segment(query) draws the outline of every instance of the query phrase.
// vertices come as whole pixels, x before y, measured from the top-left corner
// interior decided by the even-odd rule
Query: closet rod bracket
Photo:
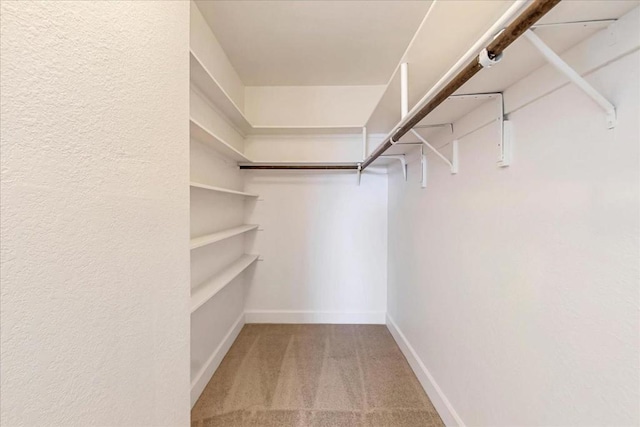
[[[533,31],[529,29],[524,34],[533,45],[545,58],[549,63],[566,77],[579,88],[595,102],[605,111],[607,128],[611,129],[615,127],[617,123],[617,119],[615,106],[610,102],[599,92],[583,77],[568,64],[556,53]]]
[[[398,160],[401,164],[404,178],[405,181],[407,181],[407,165],[406,158],[404,154],[400,154],[396,155],[383,155],[379,156],[381,157]]]
[[[368,152],[368,142],[367,129],[365,125],[362,129],[363,156],[363,160],[366,159]]]
[[[449,166],[452,174],[457,174],[459,169],[458,156],[458,140],[454,140],[452,143],[452,160],[448,159],[434,147],[414,129],[411,129],[411,131],[422,143],[422,144],[428,148]]]
[[[499,127],[498,160],[497,162],[499,167],[506,167],[510,165],[511,159],[511,151],[513,134],[512,129],[512,124],[505,118],[504,95],[502,92],[491,92],[487,93],[474,93],[455,95],[450,96],[449,99],[458,99],[462,100],[467,99],[497,99],[497,119]]]

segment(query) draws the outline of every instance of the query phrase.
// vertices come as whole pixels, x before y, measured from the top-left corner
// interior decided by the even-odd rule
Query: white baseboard
[[[387,326],[398,345],[405,356],[415,374],[446,426],[451,427],[465,427],[464,423],[438,385],[435,380],[417,354],[404,335],[400,330],[391,317],[387,313]]]
[[[193,407],[218,367],[231,346],[237,337],[245,323],[245,315],[243,311],[240,315],[211,356],[206,362],[196,376],[191,385],[191,407]]]
[[[337,324],[385,324],[385,312],[333,312],[311,311],[246,311],[246,323],[282,323]]]

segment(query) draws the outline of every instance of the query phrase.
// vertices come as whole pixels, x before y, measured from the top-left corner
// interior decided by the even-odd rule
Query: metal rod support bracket
[[[363,160],[366,159],[368,152],[368,143],[367,130],[366,126],[362,128],[363,150]]]
[[[414,129],[411,129],[411,131],[421,142],[422,140],[423,145],[430,149],[434,154],[445,162],[450,168],[452,174],[458,174],[458,161],[457,157],[458,153],[457,146],[457,140],[454,142],[453,157],[452,161],[448,159],[434,147]]]
[[[360,186],[362,173],[362,164],[360,163],[358,163],[357,174],[357,185]]]
[[[424,145],[422,145],[421,148],[421,188],[426,188],[427,186],[427,181],[428,163],[428,159],[426,155],[424,153]]]
[[[513,142],[513,127],[511,122],[507,120],[502,120],[502,131],[501,142],[499,146],[498,157],[498,167],[506,167],[510,166],[512,158]]]
[[[616,127],[617,121],[615,106],[610,102],[578,73],[557,54],[529,28],[524,34],[533,45],[545,58],[549,63],[568,78],[605,111],[607,128],[610,129]]]
[[[457,139],[452,141],[452,152],[451,173],[453,174],[457,174],[459,170],[459,166],[458,147],[458,141]]]
[[[436,124],[426,124],[422,125],[418,124],[419,125],[414,126],[414,129],[439,128],[437,127],[448,127],[451,134],[455,133],[454,132],[453,123],[440,123]]]
[[[405,155],[403,154],[400,154],[396,155],[383,155],[379,157],[383,157],[400,161],[402,167],[403,175],[406,182],[407,180],[407,168],[408,168]]]
[[[498,146],[498,165],[501,167],[506,167],[510,165],[513,134],[512,129],[512,123],[508,122],[505,118],[504,96],[502,92],[492,92],[488,93],[482,93],[457,95],[453,95],[448,99],[497,99],[497,119],[500,134]]]

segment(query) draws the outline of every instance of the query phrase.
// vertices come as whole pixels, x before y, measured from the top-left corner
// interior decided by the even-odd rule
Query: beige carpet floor
[[[281,427],[334,426],[338,427],[361,426],[439,426],[444,425],[385,325],[269,325],[249,324],[244,327],[194,407],[191,414],[193,427],[218,426],[232,427],[237,426]]]

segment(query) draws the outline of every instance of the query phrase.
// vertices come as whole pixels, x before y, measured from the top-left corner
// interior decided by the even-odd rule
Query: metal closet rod
[[[370,165],[436,108],[474,76],[483,68],[480,55],[475,55],[467,65],[461,70],[441,89],[433,96],[429,98],[430,90],[418,105],[425,103],[415,112],[410,112],[399,124],[396,130],[387,136],[384,140],[363,162],[345,165],[320,164],[314,165],[293,164],[285,165],[266,164],[262,165],[241,164],[240,169],[346,169],[363,170]],[[486,54],[490,60],[498,60],[506,48],[510,45],[541,18],[560,2],[560,0],[533,0],[531,4],[492,40],[486,48]],[[441,83],[441,79],[432,90]],[[497,24],[502,24],[502,17]]]
[[[321,164],[322,163],[314,164],[292,163],[289,164],[267,163],[262,164],[258,163],[239,163],[239,169],[251,169],[274,170],[358,170],[359,163],[349,163],[337,164],[333,163]]]

